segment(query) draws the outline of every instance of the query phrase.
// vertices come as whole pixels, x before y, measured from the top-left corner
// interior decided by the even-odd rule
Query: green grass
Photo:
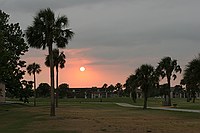
[[[71,98],[67,98],[59,99],[59,104],[63,104],[80,103],[87,103],[91,102],[105,103],[109,102],[110,103],[127,103],[140,106],[143,106],[143,98],[137,99],[135,104],[129,97],[114,97],[110,98],[104,98],[102,99],[98,98],[94,99],[88,98],[89,99],[79,98],[75,98],[77,99]],[[200,99],[196,99],[196,101],[195,103],[189,102],[187,102],[185,98],[172,98],[172,105],[175,104],[177,104],[176,108],[187,109],[193,109],[200,110]],[[162,98],[148,98],[148,106],[155,107],[161,107],[162,105],[162,101],[164,101],[164,99]],[[50,98],[37,98],[37,105],[40,106],[46,106],[50,105]],[[19,102],[18,99],[7,99],[8,101],[12,101]],[[33,105],[33,99],[31,98],[29,99],[30,103],[30,104],[27,105]]]
[[[196,99],[196,102],[194,103],[190,102],[186,102],[188,101],[184,98],[172,98],[172,105],[175,104],[177,104],[176,108],[187,109],[189,109],[200,110],[200,99]],[[165,99],[161,98],[148,98],[148,106],[154,107],[158,107],[162,106],[162,101]],[[137,99],[137,101],[138,102],[134,103],[131,104],[135,105],[143,106],[143,99]]]
[[[1,122],[0,120],[1,129],[0,127],[1,131],[1,132],[12,133],[16,131],[17,132],[23,132],[27,131],[23,129],[24,126],[29,123],[33,121],[33,119],[26,119],[29,118],[33,118],[34,116],[34,114],[23,112],[25,111],[19,111],[20,108],[29,108],[25,105],[26,106],[19,104],[10,104],[8,105],[0,105],[0,114]]]
[[[49,115],[50,106],[49,101],[50,99],[44,98],[37,99],[37,107],[32,107],[32,103],[28,104],[14,104],[0,105],[0,119],[1,117],[0,126],[0,132],[5,133],[12,133],[16,132],[23,133],[30,133],[34,132],[39,133],[59,133],[63,132],[68,133],[78,133],[77,129],[72,129],[64,130],[62,124],[57,128],[53,127],[56,125],[55,122],[67,123],[71,117],[72,121],[82,119],[82,112],[87,112],[87,110],[100,112],[95,120],[91,119],[98,123],[98,121],[105,117],[110,117],[116,121],[118,117],[128,118],[132,117],[136,119],[136,120],[141,119],[145,121],[149,119],[154,119],[154,117],[161,119],[171,117],[176,121],[183,121],[190,120],[200,121],[200,115],[197,113],[177,112],[157,110],[143,110],[139,108],[126,108],[118,106],[113,103],[117,102],[134,103],[128,98],[113,98],[103,99],[103,102],[99,102],[100,99],[59,99],[59,107],[55,112],[59,115],[54,119],[50,118]],[[198,100],[195,106],[193,103],[188,103],[179,99],[173,99],[173,102],[177,102],[178,104],[183,105],[181,107],[189,108],[193,108],[199,104]],[[160,99],[149,98],[149,104],[153,106],[160,106]],[[109,132],[109,128],[100,127],[102,128],[98,129],[102,132]],[[137,105],[143,105],[143,99],[137,99]],[[46,127],[39,127],[42,129],[38,130],[35,126],[42,124],[46,125]],[[88,118],[83,116],[83,120],[89,118],[91,114],[87,114]],[[75,114],[79,112],[76,110],[82,110],[77,114]],[[80,118],[76,116],[80,114]],[[51,126],[47,125],[51,122]]]

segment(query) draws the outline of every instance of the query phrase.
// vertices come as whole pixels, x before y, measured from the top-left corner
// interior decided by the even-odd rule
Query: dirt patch
[[[49,132],[49,131],[73,133],[104,133],[108,132],[112,133],[116,132],[123,133],[146,133],[150,132],[155,133],[181,133],[185,132],[190,133],[199,133],[200,129],[199,122],[200,124],[200,119],[196,118],[196,119],[180,117],[166,111],[158,111],[152,110],[148,111],[144,111],[140,109],[130,109],[121,107],[107,108],[98,108],[100,109],[92,108],[84,108],[77,106],[73,106],[67,107],[63,107],[59,107],[56,111],[57,115],[56,117],[49,117],[47,108],[40,108],[42,107],[35,108],[38,110],[32,110],[27,108],[27,111],[34,112],[40,111],[45,115],[37,116],[35,117],[35,121],[27,126],[26,129],[32,129],[28,131],[28,133],[43,132]]]

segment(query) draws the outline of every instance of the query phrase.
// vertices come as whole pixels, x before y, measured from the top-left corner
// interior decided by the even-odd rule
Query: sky
[[[64,69],[59,70],[59,83],[68,83],[70,87],[102,87],[104,83],[110,84],[114,85],[119,82],[124,84],[127,78],[130,74],[134,74],[135,70],[143,64],[152,64],[155,68],[163,57],[169,56],[177,60],[183,70],[188,62],[195,58],[200,52],[200,19],[199,14],[200,10],[199,6],[200,2],[199,0],[0,0],[0,9],[10,15],[10,22],[19,23],[24,32],[28,26],[32,24],[33,18],[39,10],[49,7],[55,12],[56,16],[66,15],[69,20],[69,27],[75,34],[74,38],[69,43],[65,49],[59,49],[66,54],[67,62]],[[22,57],[27,63],[27,65],[35,62],[41,65],[42,71],[37,77],[37,84],[45,82],[49,83],[49,69],[44,65],[45,57],[48,53],[47,50],[35,49],[31,48],[27,54]],[[177,80],[172,82],[172,85],[179,84],[182,75],[178,74]],[[31,81],[34,78],[26,74],[24,78]],[[78,69],[83,65],[86,69],[83,73]],[[160,82],[165,83],[165,79]]]

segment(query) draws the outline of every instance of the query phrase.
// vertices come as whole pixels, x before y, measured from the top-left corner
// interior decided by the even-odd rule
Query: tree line
[[[45,9],[41,9],[36,15],[33,19],[34,19],[31,25],[26,28],[25,35],[20,28],[19,23],[13,24],[9,24],[9,15],[4,12],[0,10],[0,51],[1,55],[0,56],[0,81],[5,83],[7,90],[5,90],[15,97],[21,97],[22,100],[22,96],[20,92],[26,90],[27,83],[31,84],[31,82],[21,82],[25,73],[24,67],[26,62],[19,59],[19,58],[27,52],[29,47],[37,48],[42,49],[48,48],[50,73],[51,93],[51,103],[50,116],[55,116],[55,111],[54,88],[54,68],[55,64],[53,56],[53,44],[58,48],[64,48],[69,42],[72,38],[74,34],[68,27],[69,23],[68,24],[68,19],[65,15],[59,16],[55,16],[54,12],[49,8]],[[26,69],[30,69],[29,73],[34,75],[35,79],[35,73],[39,72],[38,70],[39,64],[33,63]],[[29,44],[25,43],[24,37],[26,37],[27,43]],[[34,81],[34,88],[36,87]],[[36,70],[36,65],[38,69]],[[34,104],[35,106],[35,101]]]
[[[54,74],[54,67],[56,70],[56,88],[59,88],[58,83],[58,67],[63,68],[65,63],[65,56],[63,52],[59,52],[59,48],[64,48],[74,36],[74,32],[68,28],[69,24],[68,19],[65,15],[57,16],[54,13],[50,8],[45,9],[41,9],[35,16],[31,25],[27,27],[24,34],[18,23],[9,23],[9,15],[4,12],[0,9],[0,82],[5,83],[6,87],[6,93],[11,97],[17,97],[26,102],[28,101],[28,97],[34,96],[34,105],[36,105],[36,74],[39,74],[41,71],[40,65],[34,62],[26,67],[26,61],[20,59],[27,52],[30,47],[41,49],[48,49],[48,55],[45,62],[46,66],[50,67],[50,91],[51,103],[50,116],[55,116],[55,109]],[[177,60],[174,60],[170,57],[164,57],[158,64],[156,68],[149,64],[144,64],[135,70],[134,74],[131,74],[127,79],[125,84],[126,88],[132,92],[132,97],[135,102],[135,92],[138,87],[142,90],[144,98],[144,108],[147,108],[147,101],[150,92],[156,88],[167,88],[163,93],[165,97],[165,104],[170,106],[171,104],[170,90],[171,84],[171,79],[175,80],[177,78],[176,73],[182,71],[181,67],[178,65]],[[185,85],[188,93],[188,97],[192,97],[194,102],[195,97],[195,93],[198,88],[199,90],[200,82],[200,55],[194,59],[187,64],[184,70],[183,78],[180,84]],[[122,84],[118,83],[117,82],[116,86],[111,85],[109,86],[105,84],[102,88],[108,88],[113,91],[114,89],[120,97],[123,91],[122,88]],[[23,75],[24,77],[26,71],[23,69],[26,68],[27,72],[33,75],[34,81],[29,81],[23,80]],[[159,81],[166,77],[168,82],[164,85],[159,85]],[[59,93],[56,89],[56,101],[58,101]],[[53,46],[57,48],[53,51]],[[25,37],[27,41],[26,44]],[[34,90],[31,88],[34,87]]]
[[[140,88],[142,91],[144,99],[144,103],[143,108],[146,109],[147,107],[147,100],[150,95],[150,91],[159,90],[163,91],[158,95],[164,95],[164,105],[169,106],[171,106],[171,98],[170,94],[171,90],[171,80],[175,80],[177,77],[177,73],[181,73],[183,71],[182,70],[179,64],[178,66],[177,60],[173,59],[170,57],[165,57],[161,59],[156,68],[149,64],[144,64],[135,70],[135,74],[132,74],[127,78],[126,83],[126,88],[132,93],[134,102],[136,102],[136,89]],[[182,85],[185,85],[185,90],[186,88],[188,103],[193,97],[193,103],[195,100],[196,96],[196,92],[199,92],[200,88],[200,53],[199,56],[194,59],[187,64],[186,67],[183,72],[183,78],[180,82],[180,85],[175,86],[175,89],[179,89],[179,90],[183,88]],[[167,83],[160,85],[159,83],[163,78],[167,78]]]

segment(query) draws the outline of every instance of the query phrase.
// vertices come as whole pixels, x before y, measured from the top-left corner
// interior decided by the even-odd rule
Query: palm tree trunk
[[[164,99],[165,103],[167,102],[167,98],[165,93],[164,95]]]
[[[192,95],[193,99],[192,102],[195,103],[196,95],[195,90],[193,93],[192,91]]]
[[[143,109],[147,109],[147,94],[145,94],[146,92],[144,94],[144,104]]]
[[[34,74],[34,106],[36,106],[36,77],[34,72],[33,76]]]
[[[144,104],[143,109],[147,109],[147,104],[148,92],[148,88],[145,88],[144,93]]]
[[[195,103],[195,97],[193,97],[193,103]]]
[[[171,90],[170,87],[171,89],[171,84],[170,79],[171,81],[170,76],[167,77],[168,85],[168,106],[171,106],[171,98],[170,94]]]
[[[58,64],[56,67],[56,107],[58,107],[58,99],[59,95],[58,86]]]
[[[187,102],[190,102],[191,96],[190,97],[190,93],[191,92],[187,91]]]
[[[52,47],[52,43],[47,43],[51,45],[48,45],[49,47],[50,63],[50,71],[51,85],[51,103],[50,116],[55,116],[55,105],[54,94],[55,96],[54,91],[54,67],[53,58]]]
[[[134,103],[136,103],[136,92],[134,91],[132,92],[131,93],[131,97]]]

